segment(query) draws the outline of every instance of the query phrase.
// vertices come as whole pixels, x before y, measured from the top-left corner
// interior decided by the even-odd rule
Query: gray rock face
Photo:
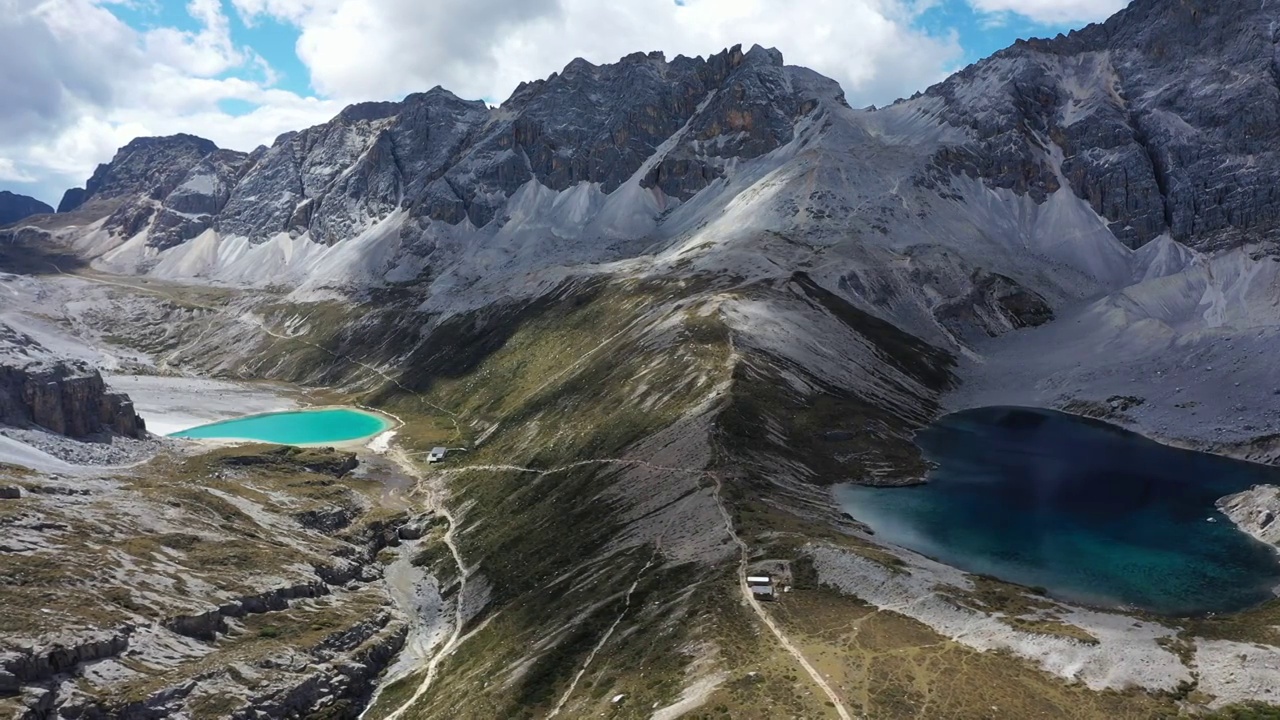
[[[107,220],[107,228],[128,237],[148,228],[148,244],[160,250],[183,242],[210,228],[259,242],[279,233],[309,234],[315,242],[330,244],[349,238],[364,224],[402,208],[418,219],[483,226],[495,220],[509,197],[532,178],[557,191],[588,181],[610,193],[634,175],[668,141],[674,140],[641,180],[674,198],[688,199],[721,175],[728,161],[756,157],[793,139],[795,124],[818,106],[818,97],[842,98],[837,84],[784,64],[780,52],[756,47],[745,53],[737,46],[706,59],[635,53],[612,65],[596,66],[580,59],[545,80],[522,84],[501,108],[489,109],[482,101],[464,101],[440,87],[396,101],[350,106],[329,123],[280,136],[271,146],[246,155],[217,149],[212,143],[186,135],[136,139],[95,172],[83,192],[70,191],[59,208],[62,212],[115,198],[122,201]]]
[[[161,250],[188,241],[213,226],[215,218],[226,204],[245,164],[245,155],[227,150],[217,150],[207,155],[192,166],[173,191],[167,194],[158,210],[148,239],[151,246]]]
[[[1111,222],[1112,233],[1131,247],[1138,247],[1168,231],[1176,240],[1205,250],[1270,238],[1279,215],[1280,87],[1277,83],[1280,6],[1248,0],[1139,1],[1107,21],[1055,39],[1021,42],[931,88],[927,94],[944,102],[939,116],[970,133],[975,143],[947,149],[936,157],[937,165],[1040,200],[1064,184]]]
[[[139,195],[155,200],[161,200],[178,187],[194,165],[219,149],[211,141],[190,135],[181,134],[168,137],[150,138],[137,138],[119,150],[111,162],[99,166],[86,184],[84,201]]]
[[[34,215],[52,213],[53,209],[48,205],[31,197],[12,193],[8,191],[0,191],[0,225],[7,225]]]
[[[302,598],[313,598],[328,594],[329,587],[320,582],[278,588],[266,592],[240,598],[198,614],[179,616],[164,621],[165,627],[178,634],[207,641],[215,641],[218,635],[227,632],[226,619],[287,609],[291,600]]]
[[[98,370],[78,361],[53,358],[30,338],[0,324],[0,424],[21,427],[36,425],[67,437],[84,438],[107,432],[133,438],[146,438],[145,422],[136,413],[131,399],[125,394],[109,391]]]
[[[121,654],[129,647],[129,638],[132,628],[125,627],[113,632],[105,631],[91,634],[70,645],[58,644],[40,648],[26,648],[22,651],[0,653],[0,693],[15,691],[20,684],[43,682],[59,674],[70,672],[82,664]]]
[[[134,410],[133,404],[126,394],[108,391],[98,370],[66,362],[38,368],[14,368],[0,365],[0,423],[22,427],[33,424],[72,438],[84,438],[107,432],[138,439],[146,437],[145,423]]]
[[[219,149],[210,141],[190,135],[181,134],[168,137],[138,138],[119,150],[111,162],[99,166],[84,188],[68,190],[59,206],[58,212],[69,212],[98,206],[110,212],[105,224],[107,229],[127,237],[149,228],[148,244],[159,249],[171,247],[192,238],[212,226],[214,217],[226,204],[232,189],[245,167],[247,156],[242,153]]]
[[[1223,498],[1216,505],[1225,514],[1243,531],[1263,542],[1274,545],[1280,545],[1280,522],[1276,521],[1280,513],[1280,487],[1259,485],[1243,492]]]
[[[282,137],[255,162],[218,220],[219,231],[261,239],[279,232],[310,232],[314,240],[330,244],[350,236],[356,222],[408,207],[413,216],[453,223],[489,224],[510,195],[532,178],[557,191],[584,181],[598,183],[609,193],[634,174],[665,140],[689,124],[687,135],[645,178],[646,183],[686,200],[717,176],[728,157],[755,157],[791,139],[796,119],[816,106],[815,99],[795,93],[778,52],[756,48],[745,54],[736,47],[705,60],[679,57],[669,63],[661,53],[634,54],[613,65],[595,66],[580,59],[545,80],[522,84],[498,111],[460,99],[439,87],[396,103],[368,103],[347,108],[333,122]]]

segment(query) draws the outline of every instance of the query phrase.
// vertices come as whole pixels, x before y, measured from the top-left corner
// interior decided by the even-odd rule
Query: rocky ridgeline
[[[430,221],[480,226],[503,221],[502,210],[509,198],[532,178],[557,192],[588,181],[611,193],[638,172],[666,141],[675,140],[658,162],[650,162],[640,183],[684,201],[716,180],[735,159],[755,158],[792,140],[798,122],[816,109],[820,98],[843,100],[838,84],[803,69],[785,67],[780,52],[756,46],[746,53],[738,46],[707,58],[667,58],[661,53],[634,53],[611,65],[597,66],[579,58],[544,80],[521,84],[500,109],[461,99],[440,87],[396,101],[350,105],[329,123],[282,135],[271,145],[246,154],[220,149],[209,141],[189,135],[135,139],[99,168],[83,189],[69,190],[58,212],[89,210],[108,215],[106,228],[126,237],[147,229],[149,246],[164,250],[211,229],[260,241],[283,232],[330,244],[347,239],[373,219],[403,208],[419,223]]]
[[[33,215],[53,213],[53,208],[34,198],[5,191],[0,191],[0,226],[10,224],[21,220]]]
[[[210,229],[258,242],[283,232],[325,244],[339,243],[399,209],[412,219],[400,231],[408,244],[433,242],[422,231],[431,222],[479,227],[507,221],[507,202],[531,179],[556,192],[591,182],[608,194],[633,179],[673,203],[686,201],[727,173],[733,163],[761,156],[793,140],[802,121],[817,123],[844,101],[838,84],[802,68],[785,66],[778,51],[757,47],[745,52],[738,46],[703,59],[639,52],[599,67],[579,58],[546,79],[522,84],[500,108],[462,99],[439,87],[395,101],[351,105],[328,123],[282,135],[270,146],[240,154],[191,135],[135,139],[96,171],[83,189],[69,190],[58,211],[89,210],[108,217],[105,227],[126,238],[145,230],[151,248],[172,248]],[[1121,241],[1135,249],[1165,234],[1201,250],[1269,240],[1280,216],[1280,85],[1276,81],[1280,6],[1253,0],[1139,0],[1110,20],[1055,39],[1024,41],[972,66],[906,103],[933,120],[960,131],[913,181],[947,195],[952,176],[969,176],[1042,202],[1063,188],[1088,202]]]
[[[131,399],[125,394],[110,391],[98,370],[81,361],[57,358],[25,335],[0,324],[0,424],[23,428],[35,425],[61,435],[74,438],[90,438],[106,432],[139,440],[147,436],[144,420],[135,412]]]

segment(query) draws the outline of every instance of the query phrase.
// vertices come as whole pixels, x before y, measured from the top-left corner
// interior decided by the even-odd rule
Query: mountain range
[[[704,59],[637,53],[604,67],[576,59],[559,74],[521,86],[499,108],[462,100],[440,87],[395,102],[352,105],[327,124],[284,135],[248,154],[219,149],[209,141],[185,135],[134,140],[59,203],[60,216],[42,224],[105,270],[257,286],[361,288],[386,283],[422,283],[436,305],[478,305],[498,285],[560,267],[596,268],[622,261],[679,258],[699,268],[763,277],[816,266],[820,283],[928,340],[955,349],[966,331],[952,316],[971,317],[983,335],[1023,324],[995,296],[1051,306],[1121,289],[1138,277],[1173,271],[1194,251],[1215,252],[1271,243],[1276,211],[1272,155],[1278,130],[1274,51],[1267,5],[1235,1],[1215,4],[1140,2],[1108,21],[1056,39],[1021,42],[913,98],[882,109],[850,110],[835,82],[785,63],[777,50],[735,48]]]
[[[376,675],[389,662],[327,652],[323,684],[298,668],[260,664],[269,694],[242,674],[223,673],[213,686],[269,714],[347,705],[335,717],[675,716],[700,709],[727,717],[752,706],[805,717],[848,713],[841,699],[860,692],[865,714],[906,716],[911,703],[934,704],[937,717],[988,717],[992,703],[957,688],[948,699],[901,679],[965,676],[955,687],[992,688],[1008,716],[1162,717],[1181,708],[1275,700],[1273,605],[1229,621],[1161,625],[1156,619],[1067,606],[880,545],[854,517],[844,514],[830,487],[845,482],[910,486],[931,467],[911,440],[915,431],[949,410],[1002,404],[1052,407],[1116,423],[1171,443],[1270,463],[1280,458],[1280,5],[1258,0],[1138,0],[1109,20],[1056,38],[1021,41],[910,98],[885,107],[850,108],[838,83],[786,62],[781,52],[736,46],[705,58],[637,52],[605,66],[578,59],[550,77],[522,84],[500,105],[468,101],[438,87],[397,101],[354,104],[326,123],[286,134],[246,154],[188,135],[136,139],[65,195],[56,211],[24,218],[0,232],[0,266],[12,263],[17,309],[0,316],[32,336],[55,314],[46,296],[64,302],[55,324],[140,374],[270,380],[358,401],[404,419],[395,459],[431,512],[404,534],[418,554],[386,573],[426,568],[440,615],[435,630],[400,607],[410,663],[394,667],[374,697],[333,678]],[[202,653],[244,636],[215,614],[235,594],[212,594],[208,609],[156,590],[162,610],[110,609],[140,628],[156,614]],[[395,548],[369,499],[308,514],[305,543],[358,539],[362,558]],[[804,613],[775,615],[738,601],[738,574],[785,565]],[[446,445],[468,447],[464,465],[416,476],[410,452]],[[373,591],[376,571],[331,582],[327,564],[305,594]],[[1234,501],[1245,529],[1267,538],[1265,493]],[[148,712],[175,712],[187,696],[173,678],[141,702]],[[876,664],[930,658],[871,680]],[[825,652],[821,674],[807,665],[805,650]]]

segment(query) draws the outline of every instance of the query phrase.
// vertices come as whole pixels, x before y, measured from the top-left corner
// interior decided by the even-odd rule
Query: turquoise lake
[[[915,441],[936,466],[925,485],[908,488],[837,487],[837,497],[846,512],[870,526],[881,540],[913,550],[969,572],[985,574],[1025,586],[1045,588],[1052,597],[1098,606],[1135,608],[1161,614],[1181,616],[1237,611],[1275,597],[1273,589],[1280,585],[1280,554],[1240,531],[1214,507],[1217,499],[1259,484],[1280,484],[1280,469],[1165,446],[1109,424],[1045,410],[1018,408],[986,408],[949,415],[919,433]]]
[[[202,439],[241,439],[288,445],[312,445],[357,440],[373,436],[391,427],[390,421],[370,413],[343,408],[285,412],[253,416],[210,424],[174,433],[170,437]]]

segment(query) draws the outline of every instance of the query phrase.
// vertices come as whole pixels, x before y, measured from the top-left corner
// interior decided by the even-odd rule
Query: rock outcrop
[[[359,463],[357,456],[354,452],[336,450],[328,447],[304,448],[289,446],[280,446],[265,450],[253,448],[230,454],[222,459],[221,463],[229,468],[250,467],[266,467],[286,471],[304,471],[328,475],[340,478],[355,470]]]
[[[226,618],[236,618],[251,614],[259,614],[287,609],[291,600],[317,597],[330,593],[329,587],[322,582],[315,582],[283,587],[253,595],[241,597],[200,614],[174,617],[163,622],[166,628],[178,634],[206,641],[214,641],[219,634],[226,632]]]
[[[110,391],[98,371],[81,363],[65,361],[49,365],[23,368],[0,366],[0,424],[24,427],[33,424],[59,434],[74,438],[88,438],[104,432],[140,439],[146,437],[145,422],[135,411],[132,402],[126,394]]]
[[[126,627],[114,632],[107,631],[92,633],[79,638],[73,643],[55,643],[46,647],[32,647],[0,654],[0,695],[15,693],[23,685],[43,683],[59,675],[73,672],[83,664],[120,655],[128,649],[132,628]]]
[[[0,424],[21,427],[37,426],[71,438],[87,438],[107,433],[138,439],[146,437],[145,423],[135,410],[131,400],[126,394],[110,391],[99,371],[82,361],[57,358],[26,336],[0,324]]]
[[[31,197],[17,194],[7,191],[0,191],[0,226],[11,224],[33,215],[53,213],[53,208],[46,204]]]
[[[250,699],[245,707],[235,712],[232,717],[238,720],[248,720],[265,717],[314,717],[357,718],[369,699],[379,676],[391,663],[403,646],[408,633],[408,625],[394,621],[389,613],[382,612],[351,628],[331,634],[303,658],[312,670],[301,682],[271,690]]]
[[[1225,514],[1243,531],[1263,542],[1280,546],[1280,487],[1260,485],[1243,492],[1223,498],[1218,503],[1219,509]]]

